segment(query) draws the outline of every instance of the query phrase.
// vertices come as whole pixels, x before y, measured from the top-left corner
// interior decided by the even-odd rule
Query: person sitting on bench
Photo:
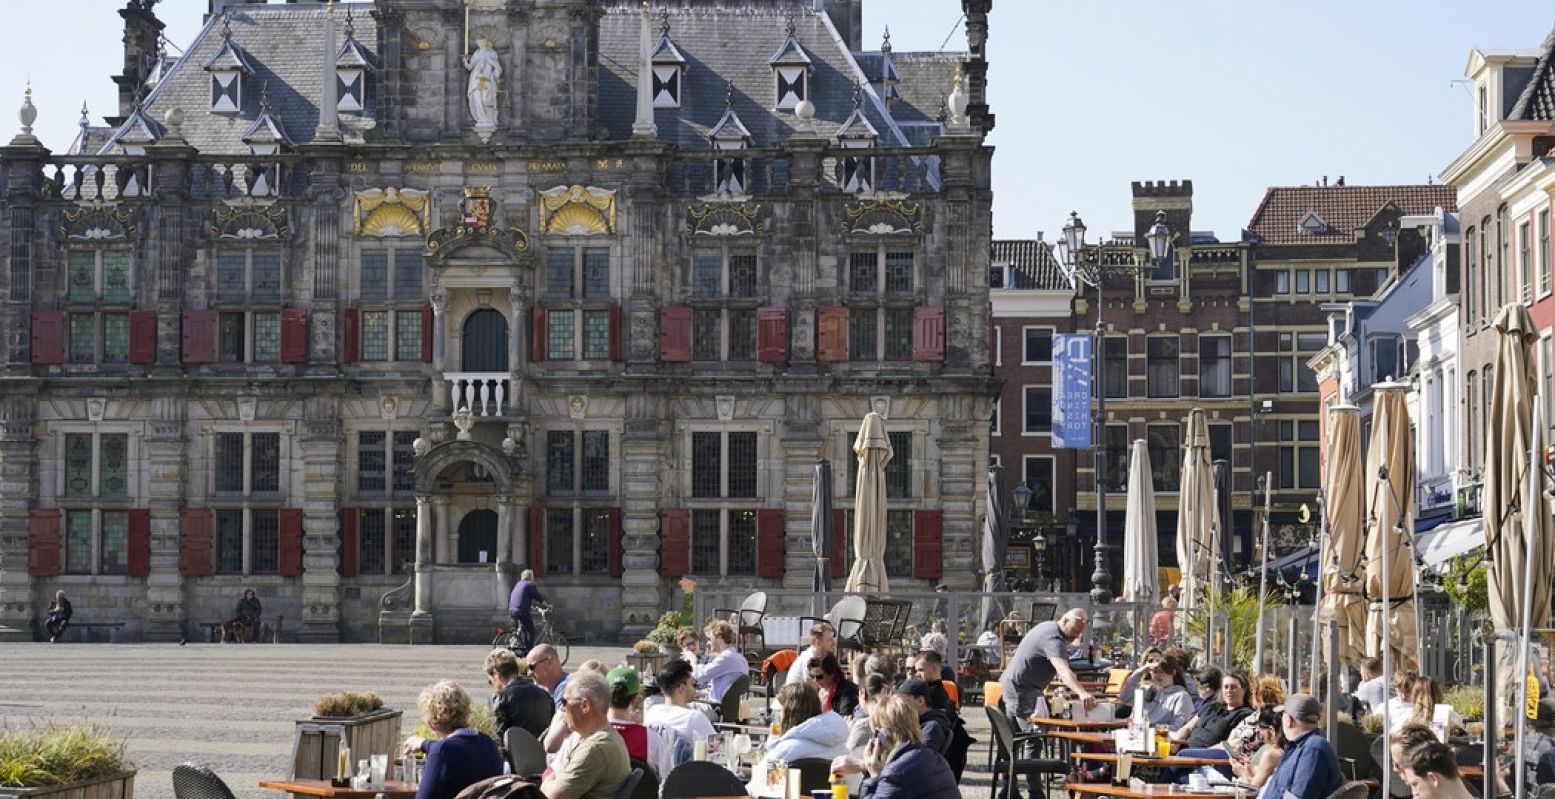
[[[246,638],[249,642],[257,642],[260,636],[262,607],[254,589],[246,589],[242,599],[238,602],[235,613],[235,617],[229,624],[232,630],[233,637],[240,642]]]
[[[73,607],[62,590],[61,590],[56,592],[54,602],[49,608],[45,625],[49,634],[49,642],[56,642],[66,629],[73,613]]]

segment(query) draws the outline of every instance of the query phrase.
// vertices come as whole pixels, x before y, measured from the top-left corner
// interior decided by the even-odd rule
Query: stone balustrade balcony
[[[450,409],[456,411],[460,408],[467,408],[474,417],[504,417],[517,399],[514,395],[512,376],[509,372],[444,372],[451,400]]]

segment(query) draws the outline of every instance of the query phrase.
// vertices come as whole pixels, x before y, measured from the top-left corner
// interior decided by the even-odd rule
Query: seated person
[[[237,604],[234,617],[229,624],[235,638],[240,641],[245,640],[252,642],[258,641],[261,627],[262,606],[253,589],[246,589],[242,598]]]
[[[671,732],[647,728],[642,722],[641,696],[642,692],[641,680],[637,670],[627,666],[619,666],[609,671],[606,678],[611,691],[609,721],[625,742],[629,756],[651,765],[656,775],[666,775],[675,765],[675,738]]]
[[[548,691],[528,678],[526,668],[509,649],[496,649],[486,658],[485,671],[490,685],[495,691],[490,701],[499,740],[503,740],[508,729],[514,727],[524,729],[538,740],[542,738],[550,724],[555,711],[555,706]]]
[[[931,694],[928,683],[917,677],[910,677],[897,687],[895,694],[906,699],[917,712],[923,744],[943,757],[948,757],[953,735],[954,723],[952,719],[946,712],[931,705]]]
[[[52,603],[49,608],[45,624],[49,637],[49,642],[56,642],[66,629],[73,614],[73,608],[64,591],[58,590]]]
[[[836,643],[835,633],[830,624],[819,622],[811,626],[809,633],[809,645],[798,656],[789,667],[782,684],[802,682],[807,678],[809,666],[815,658],[827,653],[835,653]]]
[[[1405,782],[1418,799],[1470,799],[1474,796],[1461,781],[1454,753],[1447,745],[1435,741],[1412,747],[1406,754],[1404,773]]]
[[[608,720],[610,689],[605,679],[596,672],[580,670],[569,679],[564,690],[562,713],[566,727],[579,737],[562,767],[557,767],[539,787],[547,799],[612,799],[628,777],[632,769],[625,742]]]
[[[818,690],[809,682],[795,682],[784,686],[777,696],[781,709],[781,721],[778,735],[766,741],[764,756],[753,772],[752,785],[762,784],[768,763],[775,761],[790,763],[799,759],[822,758],[829,760],[847,753],[846,745],[849,732],[848,723],[835,712],[822,710]]]
[[[1238,671],[1223,676],[1219,697],[1205,704],[1202,709],[1185,724],[1168,735],[1173,743],[1187,745],[1178,754],[1190,757],[1229,759],[1228,750],[1221,747],[1234,728],[1254,712],[1248,701],[1249,685],[1247,677]]]
[[[643,723],[651,729],[664,729],[676,738],[677,764],[690,759],[694,741],[715,734],[715,729],[706,715],[690,704],[696,692],[691,665],[683,660],[671,659],[656,674],[656,684],[664,698],[662,702],[649,707],[644,711]]]
[[[1539,702],[1535,718],[1529,722],[1532,731],[1526,736],[1525,746],[1528,752],[1525,758],[1530,775],[1529,785],[1539,786],[1555,785],[1555,699],[1546,698]]]
[[[740,677],[749,674],[749,664],[743,655],[735,648],[736,634],[733,626],[724,621],[713,621],[704,630],[709,648],[710,658],[694,667],[693,672],[698,685],[707,689],[709,699],[715,703],[720,702],[728,688]]]
[[[1231,763],[1234,776],[1238,782],[1260,789],[1274,772],[1288,743],[1284,736],[1279,713],[1272,709],[1264,709],[1258,715],[1257,726],[1261,747],[1252,757],[1243,757],[1238,754],[1233,754]]]
[[[490,738],[468,725],[472,703],[468,694],[455,682],[444,680],[427,687],[420,694],[417,703],[425,723],[435,735],[435,740],[412,735],[402,746],[404,754],[425,753],[426,757],[416,799],[452,799],[467,786],[502,773],[503,761],[496,745]]]
[[[1175,659],[1163,659],[1148,669],[1145,676],[1150,680],[1146,694],[1145,709],[1151,725],[1164,725],[1173,730],[1181,728],[1193,717],[1193,700],[1183,682],[1183,676]]]
[[[823,709],[835,712],[846,718],[853,716],[858,706],[858,686],[845,677],[835,654],[828,653],[812,661],[808,671],[809,681],[819,689]]]
[[[894,689],[883,675],[878,673],[869,673],[860,684],[860,709],[851,720],[849,734],[846,744],[847,750],[856,757],[861,757],[864,748],[873,735],[873,729],[868,715],[873,707],[886,697],[894,694]]]
[[[858,796],[862,799],[959,799],[961,795],[955,776],[946,760],[923,744],[916,712],[904,697],[893,695],[883,699],[871,712],[871,721],[878,734],[867,745],[862,759],[843,755],[832,762],[832,773],[843,774],[863,772],[869,775],[863,782]]]

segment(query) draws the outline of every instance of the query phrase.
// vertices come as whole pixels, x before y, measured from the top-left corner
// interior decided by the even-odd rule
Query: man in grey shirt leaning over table
[[[1033,728],[1028,719],[1036,712],[1048,712],[1043,690],[1056,677],[1073,692],[1077,701],[1088,710],[1096,705],[1096,698],[1082,687],[1068,661],[1068,646],[1079,641],[1089,627],[1090,621],[1087,611],[1080,608],[1072,608],[1056,621],[1043,622],[1032,628],[1020,641],[999,681],[1005,713],[1018,731],[1025,731]],[[1040,795],[1034,775],[1028,775],[1028,788],[1032,796]]]

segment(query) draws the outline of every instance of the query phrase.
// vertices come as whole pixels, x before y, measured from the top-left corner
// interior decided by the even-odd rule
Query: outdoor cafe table
[[[1130,722],[1126,719],[1100,720],[1090,720],[1051,718],[1039,716],[1033,716],[1027,719],[1030,724],[1043,727],[1060,730],[1087,731],[1110,730],[1126,728]]]
[[[1056,755],[1060,758],[1069,756],[1076,745],[1087,746],[1103,746],[1110,745],[1114,742],[1115,738],[1111,732],[1056,730],[1047,732],[1043,737],[1044,748],[1051,754],[1053,750],[1051,746],[1057,743],[1059,750]]]
[[[1134,755],[1131,763],[1136,767],[1166,768],[1170,767],[1187,768],[1196,768],[1202,766],[1224,766],[1230,762],[1225,759],[1171,756],[1165,758]],[[1074,760],[1116,763],[1118,757],[1116,753],[1074,752],[1070,755]]]
[[[329,780],[309,779],[260,781],[258,787],[283,791],[294,797],[324,797],[328,799],[372,799],[380,795],[388,799],[411,799],[417,794],[417,787],[403,781],[391,781],[381,784],[375,784],[365,789],[359,790],[348,787],[333,787]]]
[[[1192,791],[1181,785],[1147,784],[1139,788],[1124,786],[1116,786],[1109,783],[1069,783],[1064,786],[1070,797],[1097,796],[1115,797],[1117,799],[1140,799],[1144,797],[1170,796],[1182,799],[1226,799],[1237,794],[1230,792],[1200,792]],[[1243,796],[1250,796],[1256,792],[1250,790],[1241,792]]]

